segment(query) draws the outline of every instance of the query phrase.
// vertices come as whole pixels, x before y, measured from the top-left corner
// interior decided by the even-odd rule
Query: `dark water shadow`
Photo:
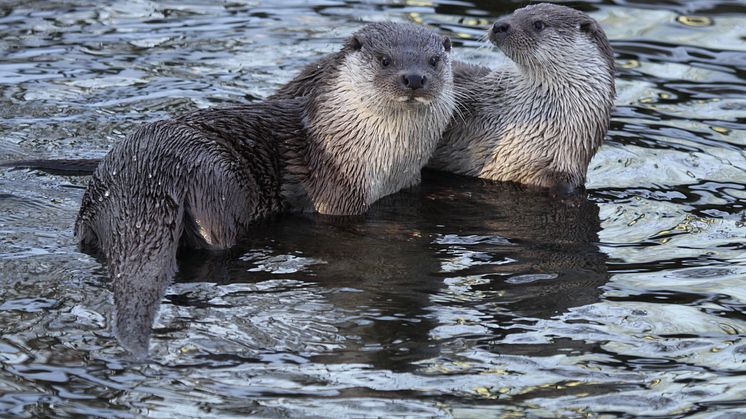
[[[325,290],[324,298],[340,312],[347,314],[334,323],[338,334],[348,337],[344,349],[315,355],[314,362],[361,363],[394,371],[410,371],[417,361],[436,356],[440,348],[430,335],[439,322],[433,312],[438,305],[469,307],[484,311],[483,307],[497,304],[506,310],[483,313],[491,322],[512,323],[517,317],[550,318],[573,307],[597,302],[603,286],[608,279],[605,254],[599,251],[597,244],[600,225],[597,206],[583,196],[561,199],[511,186],[429,172],[422,186],[381,200],[363,217],[327,217],[315,215],[283,216],[257,225],[242,245],[223,253],[181,250],[176,283],[204,282],[217,284],[252,283],[281,278],[296,279]],[[257,260],[245,257],[259,250],[274,255],[293,255],[322,262],[291,272],[257,269]],[[474,277],[482,280],[470,289],[490,297],[470,302],[469,294],[457,295],[443,292],[448,281]],[[143,315],[142,310],[157,312],[160,303],[150,300],[117,310],[120,316],[129,316],[134,321],[151,318],[152,314]],[[193,300],[177,294],[167,296],[168,303],[196,308],[209,304],[202,300]],[[119,336],[125,340],[142,341],[150,332],[146,326],[127,328],[136,336]]]

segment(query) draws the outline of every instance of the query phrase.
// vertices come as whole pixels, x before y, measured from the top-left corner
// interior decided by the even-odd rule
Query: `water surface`
[[[89,415],[113,417],[155,416],[218,417],[247,415],[305,417],[371,416],[480,417],[513,414],[538,416],[618,414],[672,416],[740,415],[746,394],[746,152],[746,7],[741,1],[616,1],[566,2],[592,14],[606,30],[618,57],[618,97],[610,137],[590,166],[587,197],[560,201],[473,179],[429,174],[421,187],[382,200],[365,217],[283,217],[257,226],[245,244],[224,254],[182,253],[180,274],[168,290],[154,332],[150,363],[131,362],[110,334],[111,298],[106,273],[99,261],[77,250],[71,230],[87,179],[19,171],[0,171],[0,416]],[[452,37],[460,58],[490,64],[498,56],[480,40],[491,21],[527,2],[459,1],[186,1],[0,1],[0,160],[36,157],[100,158],[134,126],[198,108],[263,99],[305,64],[339,47],[340,41],[364,22],[383,20],[413,21],[431,26]]]

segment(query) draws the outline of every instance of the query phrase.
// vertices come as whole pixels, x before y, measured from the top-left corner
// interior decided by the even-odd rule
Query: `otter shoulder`
[[[452,64],[454,79],[460,78],[463,79],[475,79],[487,76],[491,71],[491,69],[487,67],[463,62],[462,61],[454,60]]]
[[[340,51],[323,56],[322,58],[307,65],[291,81],[284,85],[267,99],[287,99],[314,95],[319,87],[325,84],[328,80],[333,79],[345,57],[344,52]]]
[[[454,115],[457,117],[464,117],[475,112],[479,112],[480,109],[488,104],[492,103],[500,98],[505,89],[504,82],[510,78],[511,70],[510,66],[499,66],[493,69],[484,66],[471,64],[458,61],[454,61],[453,66],[454,87],[457,99],[459,115]]]

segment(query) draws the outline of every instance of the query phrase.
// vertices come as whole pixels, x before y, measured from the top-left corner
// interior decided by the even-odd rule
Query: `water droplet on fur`
[[[139,229],[141,228],[141,224],[140,222],[136,222],[135,226],[138,230]]]
[[[225,196],[222,196],[222,201],[225,201],[226,200]]]
[[[116,176],[117,175],[117,171],[115,170],[111,172],[112,177],[113,176]]]
[[[104,197],[107,197],[108,198],[110,194],[109,190],[107,190],[106,192],[105,190]]]
[[[148,174],[148,178],[151,179],[152,179],[153,175],[152,177],[152,174]]]

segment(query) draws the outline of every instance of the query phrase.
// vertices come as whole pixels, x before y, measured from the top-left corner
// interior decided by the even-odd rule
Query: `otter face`
[[[396,102],[408,106],[428,105],[442,97],[442,92],[452,88],[451,64],[449,54],[451,47],[450,39],[438,35],[433,31],[417,25],[388,22],[380,22],[367,25],[347,40],[344,50],[346,52],[345,71],[355,72],[352,82],[356,90],[362,92],[374,101]]]
[[[528,70],[540,69],[559,72],[577,68],[576,63],[587,63],[592,59],[601,58],[613,78],[613,53],[605,34],[596,21],[586,14],[571,8],[553,4],[543,3],[518,9],[514,13],[495,22],[489,33],[490,41],[521,67]]]

